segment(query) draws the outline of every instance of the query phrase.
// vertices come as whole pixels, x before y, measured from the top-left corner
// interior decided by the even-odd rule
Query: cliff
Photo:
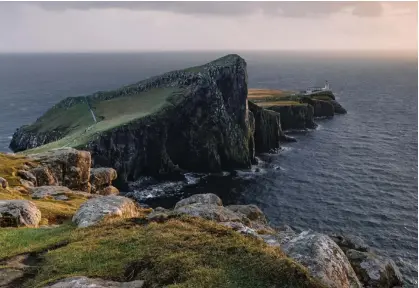
[[[118,171],[120,184],[133,180],[142,175],[175,177],[183,170],[202,172],[215,172],[237,168],[249,168],[253,158],[251,125],[246,107],[247,95],[247,81],[246,62],[237,55],[229,55],[201,66],[166,73],[114,91],[96,93],[86,97],[99,121],[95,124],[90,114],[84,97],[72,97],[65,99],[49,110],[32,125],[24,126],[17,130],[10,145],[15,152],[42,146],[27,152],[32,153],[65,146],[91,151],[94,166],[112,166]]]
[[[264,108],[280,113],[281,117],[281,125],[283,130],[302,129],[313,129],[317,127],[317,125],[314,121],[314,110],[313,106],[307,104],[289,105],[284,105],[278,104],[280,105],[271,104],[273,105],[265,105]]]

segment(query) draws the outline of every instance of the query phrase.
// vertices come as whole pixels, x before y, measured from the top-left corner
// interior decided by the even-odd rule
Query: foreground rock
[[[176,209],[185,206],[193,204],[206,204],[211,205],[222,206],[222,200],[216,195],[212,193],[208,193],[206,194],[196,194],[189,197],[181,200],[176,203],[175,208]]]
[[[321,280],[327,287],[336,288],[349,288],[362,287],[358,279],[347,258],[343,252],[334,241],[325,235],[311,231],[304,231],[289,241],[284,243],[281,248],[288,256],[294,259],[308,269],[312,275]]]
[[[38,169],[32,172],[40,178],[38,185],[58,185],[67,187],[73,190],[77,190],[81,191],[90,192],[90,186],[89,182],[90,176],[91,156],[89,152],[85,151],[81,151],[71,148],[62,148],[58,149],[54,149],[47,152],[35,154],[31,154],[30,158],[34,161],[40,164],[44,168],[35,168]],[[54,181],[50,181],[52,177]],[[49,184],[45,184],[46,181]]]
[[[142,288],[144,285],[144,281],[140,280],[137,280],[129,282],[118,282],[100,279],[96,278],[80,277],[73,277],[60,280],[54,284],[48,286],[44,286],[44,288],[86,288],[90,287],[99,288]]]
[[[111,182],[117,178],[117,173],[115,169],[111,168],[92,168],[90,171],[90,175],[91,193],[95,193],[105,195],[109,195],[109,191],[102,191],[113,184]],[[114,194],[116,193],[111,193]]]
[[[358,250],[348,250],[346,254],[352,266],[361,282],[367,287],[376,288],[390,288],[403,285],[403,282],[401,274],[393,261],[390,259],[376,255],[373,253],[357,251]]]
[[[125,197],[112,195],[110,196],[105,196],[91,199],[82,204],[79,209],[73,217],[72,221],[80,227],[86,227],[94,225],[99,223],[104,220],[112,218],[130,218],[138,216],[138,210],[136,204],[130,199]]]
[[[26,200],[4,200],[0,202],[0,227],[23,227],[21,226],[30,227],[38,227],[39,223],[41,220],[41,213],[40,211],[33,202]]]
[[[51,198],[57,200],[69,200],[68,196],[74,195],[78,195],[90,198],[95,195],[93,195],[89,193],[78,191],[73,191],[66,187],[62,186],[39,186],[41,187],[37,187],[29,188],[29,190],[30,194],[33,199],[44,199]]]
[[[116,125],[107,125],[98,130],[91,129],[92,121],[86,106],[85,97],[73,97],[65,99],[53,107],[32,125],[22,127],[14,134],[10,147],[15,151],[27,150],[54,141],[49,147],[67,145],[92,152],[94,167],[113,167],[117,170],[119,183],[124,184],[137,179],[142,175],[147,174],[152,176],[176,178],[184,170],[200,172],[219,172],[232,169],[249,168],[253,160],[253,154],[249,145],[253,136],[247,108],[247,82],[246,61],[237,55],[228,55],[205,65],[166,73],[114,91],[97,92],[86,99],[110,108],[102,115],[97,115],[98,119],[106,119]],[[70,112],[78,109],[86,109],[86,117],[81,119],[76,128]],[[125,108],[130,117],[122,118],[111,111],[115,104]],[[53,119],[61,119],[54,127],[50,127]],[[45,123],[49,124],[50,136],[45,130]],[[82,131],[83,137],[71,133],[75,131]],[[147,99],[143,103],[137,99]],[[77,190],[86,191],[78,186]]]

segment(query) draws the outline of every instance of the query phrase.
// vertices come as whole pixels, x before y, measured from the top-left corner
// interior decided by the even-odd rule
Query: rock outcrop
[[[38,140],[35,131],[43,131],[52,118],[60,116],[60,121],[69,121],[61,124],[65,127],[71,126],[74,121],[68,113],[79,106],[86,110],[85,97],[67,98],[60,102],[32,125],[20,128],[13,136],[11,147],[15,152],[38,146],[46,142],[64,138],[60,144],[91,151],[94,167],[114,167],[118,173],[117,183],[121,184],[138,179],[140,175],[146,174],[159,177],[177,177],[182,170],[202,172],[218,172],[225,170],[250,167],[253,157],[249,144],[252,136],[247,107],[247,81],[246,62],[237,55],[229,55],[202,66],[171,72],[110,92],[99,92],[87,97],[88,101],[93,102],[97,105],[109,105],[109,114],[97,117],[117,124],[107,126],[101,122],[92,126],[88,109],[85,116],[87,120],[69,132],[67,128],[63,130],[65,134],[53,132],[53,136],[47,137],[41,132]],[[152,112],[144,116],[145,112],[129,119],[113,115],[112,108],[117,103],[129,107],[134,102],[141,108],[138,97],[161,99],[153,108]],[[54,132],[60,127],[50,127]]]
[[[38,185],[58,185],[67,187],[74,190],[90,192],[90,186],[89,182],[90,176],[91,156],[89,152],[77,150],[72,148],[62,148],[60,149],[54,149],[46,152],[35,154],[31,154],[30,157],[34,162],[39,163],[42,168],[37,167],[31,171],[37,178],[39,177]]]
[[[330,100],[329,102],[333,105],[335,114],[346,114],[347,112],[345,108],[343,108],[343,106],[335,100]]]
[[[119,282],[107,280],[96,278],[90,278],[82,276],[83,277],[73,277],[62,279],[51,285],[45,286],[43,288],[85,288],[89,287],[102,288],[141,288],[145,285],[143,280],[136,280],[129,282]]]
[[[111,195],[109,196],[104,196],[91,199],[82,204],[79,209],[73,217],[72,221],[76,224],[81,228],[91,226],[97,224],[106,219],[113,218],[128,218],[137,217],[138,211],[136,204],[130,199],[125,197],[119,196]]]
[[[39,223],[41,220],[41,213],[40,211],[33,202],[26,200],[4,200],[0,202],[0,227],[38,227]]]
[[[300,100],[304,103],[306,103],[312,106],[313,106],[314,112],[314,117],[333,117],[335,113],[334,108],[334,107],[330,101],[321,100],[313,99],[309,97],[304,97]]]
[[[41,186],[37,187],[33,187],[28,189],[31,197],[34,199],[47,199],[51,198],[55,200],[68,200],[70,195],[79,195],[84,197],[89,198],[96,196],[86,192],[69,190],[71,189],[68,188],[63,186]]]
[[[103,195],[116,194],[119,192],[116,188],[112,186],[112,181],[113,181],[118,178],[117,177],[117,173],[115,169],[111,168],[92,168],[90,171],[90,175],[91,193],[95,193]]]
[[[314,121],[314,110],[313,106],[306,104],[302,104],[298,105],[287,105],[269,106],[264,108],[280,113],[281,126],[284,131],[289,130],[312,129],[316,128],[318,126]]]
[[[280,142],[282,134],[283,134],[281,126],[280,118],[280,114],[276,112],[267,110],[260,107],[248,100],[248,105],[249,111],[253,114],[255,121],[255,129],[254,133],[255,151],[258,153],[268,152],[279,147]]]

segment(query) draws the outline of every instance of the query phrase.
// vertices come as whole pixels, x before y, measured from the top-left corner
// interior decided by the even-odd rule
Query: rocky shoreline
[[[33,124],[19,128],[13,136],[10,146],[14,151],[26,151],[22,154],[0,155],[0,226],[11,237],[0,257],[0,287],[85,287],[90,284],[99,287],[345,287],[402,287],[403,283],[400,273],[392,260],[376,254],[359,239],[346,235],[326,235],[309,230],[296,232],[288,226],[273,227],[256,205],[224,205],[216,194],[197,194],[179,201],[172,209],[143,207],[130,198],[119,195],[118,187],[124,189],[141,176],[151,176],[157,179],[184,179],[186,172],[222,172],[248,168],[257,161],[256,155],[280,148],[281,142],[296,141],[285,134],[286,129],[315,129],[314,117],[330,117],[347,112],[331,95],[319,95],[324,100],[297,97],[298,103],[286,105],[282,103],[264,106],[248,101],[246,61],[237,55],[229,55],[204,65],[171,72],[111,92],[99,92],[87,97],[101,122],[94,125],[84,116],[84,97],[70,97],[57,104]],[[139,98],[152,103],[151,114],[138,113],[128,119],[113,114],[109,107],[133,105]],[[27,239],[26,245],[20,246],[18,239],[28,237],[26,231],[40,235]],[[79,122],[73,127],[74,115],[79,115]],[[29,266],[30,258],[36,263]]]

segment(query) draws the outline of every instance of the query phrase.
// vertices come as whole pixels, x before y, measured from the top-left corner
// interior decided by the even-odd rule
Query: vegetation
[[[163,223],[150,223],[145,225],[138,219],[125,220],[83,229],[77,229],[70,224],[48,229],[23,228],[19,229],[4,229],[0,235],[0,242],[6,244],[0,253],[0,258],[10,257],[25,252],[36,252],[50,250],[42,255],[35,278],[26,283],[26,287],[39,287],[60,278],[79,275],[122,281],[129,281],[135,279],[145,279],[147,287],[295,287],[322,287],[311,278],[303,267],[289,259],[277,248],[269,247],[262,241],[244,236],[216,223],[198,218],[182,217],[177,219],[171,219]]]
[[[267,108],[265,107],[280,106],[291,106],[306,105],[305,103],[301,103],[296,101],[270,101],[266,102],[258,102],[257,104],[262,107]]]

